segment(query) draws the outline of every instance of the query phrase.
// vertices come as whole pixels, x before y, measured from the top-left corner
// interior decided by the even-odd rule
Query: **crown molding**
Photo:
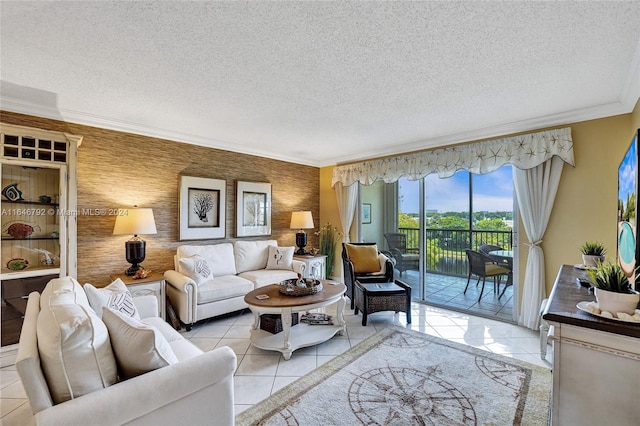
[[[257,148],[248,149],[235,143],[208,138],[197,135],[142,125],[76,111],[53,108],[8,98],[0,99],[0,109],[7,111],[74,123],[83,125],[141,135],[256,156],[315,167],[322,167],[367,160],[387,156],[429,149],[518,133],[532,131],[555,126],[563,126],[573,123],[630,113],[640,97],[640,61],[637,54],[633,66],[638,71],[626,82],[624,97],[618,102],[538,117],[530,119],[431,138],[409,143],[396,145],[391,148],[368,152],[366,156],[336,157],[321,161],[284,155],[276,155],[272,152]]]
[[[543,116],[525,120],[462,132],[395,146],[393,149],[383,150],[366,157],[334,158],[332,164],[342,164],[350,163],[394,155],[401,155],[406,153],[437,148],[491,138],[507,136],[513,134],[535,131],[546,128],[558,126],[564,126],[579,122],[630,113],[633,109],[640,96],[636,96],[635,102],[630,99],[624,103],[616,102],[562,113]]]
[[[73,123],[88,126],[157,138],[178,142],[239,153],[315,167],[322,167],[319,163],[309,159],[282,155],[276,155],[272,152],[258,148],[250,149],[240,146],[237,142],[227,142],[192,134],[133,123],[71,110],[50,107],[3,97],[0,101],[0,110]]]

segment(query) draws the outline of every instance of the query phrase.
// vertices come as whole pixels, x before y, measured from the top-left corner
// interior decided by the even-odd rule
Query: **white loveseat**
[[[230,243],[224,243],[208,245],[185,245],[178,247],[174,260],[175,270],[166,271],[164,275],[167,285],[167,294],[180,320],[190,329],[192,324],[201,320],[244,309],[248,306],[244,301],[244,296],[249,292],[259,287],[279,282],[286,279],[296,278],[305,264],[292,258],[295,247],[278,247],[276,240],[261,240],[247,241],[241,240]],[[195,265],[196,270],[210,271],[209,275],[198,280],[198,272],[192,268],[188,271],[185,265],[195,259],[200,265]],[[274,257],[284,255],[284,259],[281,263]]]
[[[27,395],[38,425],[176,425],[181,424],[234,425],[233,375],[236,367],[236,356],[230,348],[223,347],[205,353],[183,337],[157,315],[157,299],[153,296],[143,296],[132,299],[141,319],[138,324],[146,335],[135,334],[125,349],[136,359],[143,359],[150,354],[142,349],[141,341],[153,340],[156,345],[163,342],[175,356],[171,364],[122,380],[122,356],[115,351],[117,338],[126,336],[116,336],[106,326],[113,311],[104,310],[102,320],[93,310],[82,287],[71,277],[51,280],[41,294],[34,292],[29,295],[16,361],[16,367]]]

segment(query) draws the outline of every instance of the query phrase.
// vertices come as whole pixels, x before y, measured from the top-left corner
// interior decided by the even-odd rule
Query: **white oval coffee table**
[[[343,315],[346,288],[345,284],[322,280],[323,290],[317,294],[305,296],[289,296],[280,293],[278,283],[262,287],[248,293],[244,299],[254,316],[254,320],[250,340],[252,344],[261,349],[277,351],[281,352],[286,360],[289,360],[294,350],[304,347],[311,346],[327,341],[337,334],[342,335],[345,330],[345,323]],[[310,310],[328,306],[337,303],[337,312],[333,320],[333,325],[312,325],[300,323],[292,328],[291,321],[291,314],[297,312],[305,312]],[[261,314],[280,314],[282,322],[282,331],[276,334],[260,329],[260,318]],[[265,295],[269,298],[259,298],[255,296]]]

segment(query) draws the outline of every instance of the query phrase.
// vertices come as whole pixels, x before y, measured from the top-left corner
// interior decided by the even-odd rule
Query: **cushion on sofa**
[[[168,323],[160,317],[155,316],[142,319],[141,322],[147,325],[155,327],[164,337],[167,341],[179,362],[195,357],[203,353],[204,352],[190,341],[191,340],[186,339]]]
[[[201,246],[191,245],[183,245],[178,247],[177,252],[176,271],[182,274],[186,275],[180,265],[180,259],[192,256],[197,254],[206,260],[209,267],[214,277],[229,275],[233,275],[237,274],[234,253],[234,246],[230,243],[219,243],[221,244],[199,245]]]
[[[43,290],[40,300],[40,311],[37,322],[38,347],[42,369],[45,375],[53,401],[57,404],[109,386],[117,381],[117,368],[106,326],[89,306],[86,296],[79,283],[70,277],[51,280]]]
[[[84,290],[91,306],[95,313],[101,318],[102,314],[102,308],[105,306],[121,312],[126,315],[139,319],[140,316],[133,301],[133,297],[126,285],[121,279],[118,278],[107,286],[102,288],[97,288],[89,283],[85,283]]]
[[[122,378],[126,379],[179,362],[164,335],[154,327],[146,324],[136,319],[104,306],[102,318],[109,332],[113,349]]]
[[[207,261],[203,257],[198,254],[193,255],[185,258],[179,258],[180,269],[182,270],[184,275],[190,278],[198,285],[213,278],[213,275]]]
[[[266,269],[275,270],[293,270],[293,258],[295,247],[287,247],[269,246],[269,252],[267,264]]]
[[[277,246],[277,240],[266,240],[244,241],[240,241],[235,241],[233,244],[236,268],[238,274],[243,272],[262,269],[266,269],[269,252],[269,246]]]
[[[197,293],[197,304],[205,304],[234,297],[243,296],[254,289],[254,283],[237,275],[228,275],[226,276],[218,277],[213,280],[208,281],[198,286]]]
[[[252,282],[256,288],[271,284],[275,284],[287,279],[297,278],[297,273],[291,270],[274,270],[265,269],[261,270],[249,271],[239,274],[238,276],[246,279]]]

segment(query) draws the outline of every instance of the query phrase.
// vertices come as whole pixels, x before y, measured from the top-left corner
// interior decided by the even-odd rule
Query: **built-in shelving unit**
[[[81,137],[73,135],[0,123],[0,244],[1,248],[0,265],[0,276],[2,292],[2,347],[17,344],[28,293],[32,291],[41,291],[51,278],[69,275],[76,277],[76,227],[77,185],[76,178],[77,150],[81,142]]]

